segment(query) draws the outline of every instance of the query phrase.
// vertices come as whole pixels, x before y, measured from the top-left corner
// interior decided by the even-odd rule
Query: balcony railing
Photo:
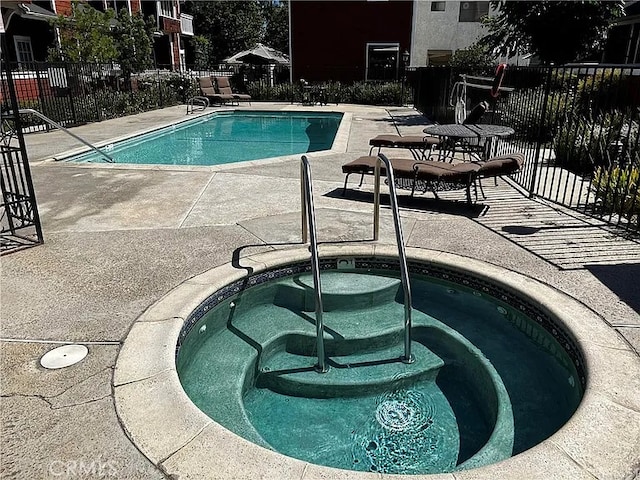
[[[181,32],[183,35],[192,36],[194,35],[193,24],[193,17],[194,16],[182,13],[180,14]]]

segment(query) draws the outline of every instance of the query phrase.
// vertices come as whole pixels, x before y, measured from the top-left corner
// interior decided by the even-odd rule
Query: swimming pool
[[[285,265],[218,291],[185,321],[176,366],[185,392],[200,409],[218,423],[254,443],[298,459],[335,468],[384,473],[423,474],[464,470],[498,462],[532,448],[556,432],[574,413],[582,397],[586,381],[581,353],[560,325],[536,305],[487,281],[440,267],[411,263],[414,304],[413,348],[415,363],[402,363],[402,293],[394,259],[359,258],[349,260],[350,268],[337,268],[337,260],[330,258],[321,263],[328,371],[325,375],[315,372],[313,283],[306,263]]]
[[[241,111],[219,112],[101,147],[106,152],[119,164],[196,165],[207,166],[241,162],[331,149],[342,118],[343,113],[322,112]],[[92,151],[71,157],[67,161],[84,163],[89,162],[104,163],[104,157]]]

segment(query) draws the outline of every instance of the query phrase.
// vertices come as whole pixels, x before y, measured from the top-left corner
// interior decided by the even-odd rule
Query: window
[[[171,0],[161,0],[160,3],[160,15],[167,17],[174,18],[175,18],[174,13],[173,5],[173,1]]]
[[[103,0],[89,0],[88,3],[90,6],[99,11],[104,12],[106,8],[105,9],[105,4]]]
[[[460,5],[459,22],[480,22],[482,17],[488,15],[489,9],[489,2],[485,1],[462,1]]]
[[[16,53],[17,62],[22,63],[33,62],[34,60],[33,52],[30,37],[16,35],[14,38],[14,42]]]
[[[445,11],[446,3],[446,1],[432,1],[431,4],[431,11]]]
[[[399,43],[392,44],[374,43],[367,44],[366,61],[366,80],[390,80],[398,78],[399,62]]]
[[[427,65],[434,66],[439,66],[448,65],[451,59],[452,55],[452,50],[427,50]]]

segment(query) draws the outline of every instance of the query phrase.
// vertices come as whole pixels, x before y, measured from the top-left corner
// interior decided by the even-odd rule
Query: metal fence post
[[[546,82],[543,99],[543,104],[540,118],[538,124],[538,133],[536,143],[534,163],[533,167],[531,180],[529,188],[529,198],[533,198],[536,185],[536,179],[540,158],[540,153],[543,140],[543,126],[547,113],[551,84],[552,68],[548,67],[547,71]]]

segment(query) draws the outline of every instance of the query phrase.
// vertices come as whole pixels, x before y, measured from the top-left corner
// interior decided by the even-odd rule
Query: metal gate
[[[25,247],[43,243],[43,237],[34,189],[18,110],[18,106],[12,72],[4,56],[1,60],[2,68],[2,90],[0,152],[2,160],[0,167],[0,184],[2,196],[2,202],[0,212],[0,256]],[[4,34],[2,34],[2,52],[7,52]]]

